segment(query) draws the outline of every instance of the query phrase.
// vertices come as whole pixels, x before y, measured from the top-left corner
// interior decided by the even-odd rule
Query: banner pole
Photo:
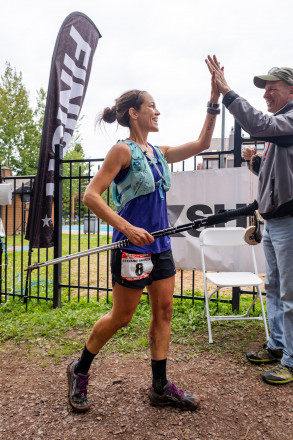
[[[55,160],[54,183],[54,259],[61,257],[62,253],[62,186],[63,166],[62,162],[63,156],[63,147],[58,143],[55,147]],[[60,286],[61,284],[62,268],[61,264],[55,264],[53,272],[53,307],[57,308],[61,307],[61,290]]]

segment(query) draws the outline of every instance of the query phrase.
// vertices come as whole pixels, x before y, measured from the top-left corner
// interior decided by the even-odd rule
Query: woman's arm
[[[213,114],[207,113],[203,127],[199,136],[198,140],[189,142],[179,146],[175,147],[161,146],[160,148],[164,155],[168,163],[172,163],[181,161],[198,154],[203,151],[209,148],[211,141],[216,121],[217,114]],[[215,79],[215,75],[213,73],[211,83],[211,90],[210,103],[217,103],[220,95],[217,87]]]
[[[101,196],[105,190],[109,187],[111,183],[121,169],[127,168],[130,164],[131,156],[130,150],[127,144],[120,143],[113,146],[107,155],[101,168],[88,185],[84,194],[83,201],[86,206],[98,217],[115,228],[119,230],[134,244],[138,246],[149,244],[153,242],[154,238],[144,229],[135,227],[128,222],[111,209],[105,202]]]

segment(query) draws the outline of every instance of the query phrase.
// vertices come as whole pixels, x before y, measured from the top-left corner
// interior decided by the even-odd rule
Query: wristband
[[[220,114],[220,109],[213,109],[208,107],[207,109],[207,113],[214,115],[216,115]]]
[[[209,108],[213,108],[218,109],[220,105],[221,104],[209,102],[207,104],[208,109]]]

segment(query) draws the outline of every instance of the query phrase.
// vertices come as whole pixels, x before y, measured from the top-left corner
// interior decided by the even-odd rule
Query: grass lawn
[[[3,255],[3,262],[8,266],[2,269],[2,292],[7,284],[8,293],[13,291],[19,295],[24,292],[26,276],[25,268],[27,267],[28,259],[28,248],[29,242],[25,240],[20,235],[8,236]],[[87,286],[91,285],[95,286],[106,287],[107,281],[107,271],[109,264],[109,252],[105,252],[100,254],[96,254],[90,257],[85,257],[80,260],[77,259],[62,265],[62,284],[83,285]],[[111,242],[111,236],[91,234],[77,235],[62,234],[62,255],[66,255],[107,244]],[[31,294],[44,296],[52,298],[53,265],[42,269],[32,271],[31,282],[32,289]],[[53,259],[53,248],[47,249],[34,249],[32,255],[32,263],[37,261],[41,262]],[[46,290],[42,287],[46,284],[46,280],[48,280],[48,285]],[[73,289],[72,293],[73,295],[77,292]],[[39,289],[43,289],[42,294]],[[79,291],[80,294],[84,293]]]
[[[20,298],[2,297],[0,308],[0,353],[8,350],[21,348],[22,355],[36,359],[44,366],[53,362],[58,363],[64,357],[81,350],[92,326],[99,317],[111,310],[111,295],[108,299],[102,295],[97,303],[97,286],[102,288],[110,285],[109,251],[66,263],[62,264],[62,283],[81,284],[85,286],[96,286],[93,290],[71,288],[69,301],[69,288],[62,288],[62,307],[54,310],[51,301],[29,300],[27,307]],[[204,301],[175,299],[172,326],[171,343],[178,345],[178,356],[181,356],[184,348],[185,356],[196,356],[199,352],[232,353],[237,358],[242,358],[246,346],[252,341],[263,342],[265,336],[263,324],[257,321],[225,322],[212,323],[214,344],[209,344],[206,319],[202,318],[204,305]],[[148,350],[147,332],[151,317],[150,305],[147,297],[143,296],[132,321],[129,326],[120,330],[103,349],[107,352],[118,352],[124,355],[135,352],[139,357]],[[7,254],[7,267],[1,270],[7,274],[8,293],[13,290],[20,293],[24,288],[28,251],[8,250],[12,247],[27,246],[28,241],[21,241],[21,236],[7,237],[7,253],[3,255],[3,260]],[[105,244],[112,238],[103,235],[99,238],[94,234],[78,236],[62,234],[62,254],[66,255]],[[53,297],[50,283],[53,278],[53,266],[32,272],[32,294],[39,292],[41,296]],[[34,251],[32,261],[45,261],[53,258],[53,249]],[[231,314],[231,304],[212,303],[213,313]],[[247,303],[251,301],[251,296],[241,295],[242,309],[247,307]],[[253,313],[258,316],[262,313],[258,303]],[[184,293],[190,296],[192,292],[184,285]],[[195,295],[204,296],[200,286]],[[49,282],[46,292],[43,282],[47,278]],[[22,282],[20,275],[24,274]]]
[[[12,349],[21,348],[22,355],[39,361],[41,365],[45,366],[51,363],[59,363],[62,358],[82,349],[88,333],[97,319],[111,310],[111,296],[108,303],[104,297],[98,302],[72,299],[69,303],[64,297],[62,307],[54,310],[50,302],[30,300],[27,310],[21,299],[12,299],[0,307],[0,330],[1,338],[0,353]],[[183,350],[185,358],[192,357],[201,352],[214,352],[218,354],[231,353],[237,358],[241,359],[246,346],[252,341],[263,341],[265,336],[262,323],[257,321],[223,322],[212,323],[215,344],[209,344],[208,339],[206,319],[202,318],[204,302],[199,300],[195,301],[174,299],[174,309],[172,321],[171,343],[178,345],[178,357],[182,356]],[[150,303],[145,295],[141,300],[133,319],[129,326],[120,330],[103,349],[107,352],[118,352],[124,355],[135,352],[138,357],[148,350],[147,332],[151,316]],[[231,305],[219,303],[217,312],[217,304],[213,303],[214,313],[231,314]],[[245,308],[252,298],[243,296],[241,302]],[[261,310],[257,304],[254,314],[259,315]]]

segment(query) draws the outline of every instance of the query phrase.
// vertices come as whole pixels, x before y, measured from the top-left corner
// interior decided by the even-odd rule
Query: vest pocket
[[[136,171],[140,171],[144,169],[144,167],[142,161],[142,160],[135,159],[137,160],[133,160],[132,165],[133,169]]]

